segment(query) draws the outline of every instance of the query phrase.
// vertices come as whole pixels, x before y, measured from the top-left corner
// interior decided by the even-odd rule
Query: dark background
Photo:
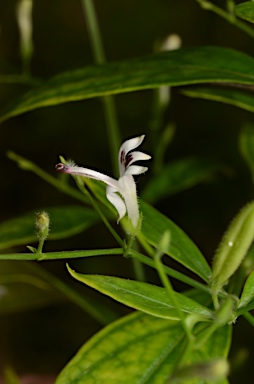
[[[222,235],[228,224],[239,209],[252,198],[253,191],[249,172],[239,152],[238,145],[238,136],[243,123],[253,121],[252,114],[228,105],[186,98],[175,88],[172,94],[172,103],[166,114],[165,120],[176,123],[176,135],[166,154],[167,161],[191,155],[209,155],[226,166],[230,172],[218,176],[212,183],[197,186],[160,202],[157,207],[184,229],[210,260]],[[100,100],[94,99],[37,110],[9,120],[0,126],[1,209],[0,214],[1,221],[24,213],[29,210],[67,203],[76,203],[30,173],[22,171],[6,157],[6,151],[11,150],[33,161],[50,173],[55,174],[54,168],[60,154],[73,158],[76,162],[110,172],[111,166],[102,106]],[[144,0],[123,2],[109,0],[95,2],[106,54],[108,61],[123,60],[152,53],[155,42],[172,33],[180,34],[184,46],[213,45],[229,47],[253,54],[253,40],[212,13],[203,11],[194,0],[169,1],[163,0]],[[28,312],[7,314],[0,317],[0,368],[10,364],[19,372],[57,373],[80,345],[101,326],[72,303],[66,301],[57,305]],[[34,55],[32,61],[32,75],[46,79],[62,71],[80,68],[93,62],[80,0],[34,0]],[[148,135],[144,148],[152,153],[153,144],[149,138],[149,126],[153,96],[152,90],[115,96],[122,139],[142,133]],[[15,17],[16,2],[12,0],[0,0],[0,66],[2,74],[22,71],[19,51],[19,35]],[[231,355],[232,361],[237,362],[239,350],[246,357],[245,365],[233,374],[230,382],[235,383],[245,375],[245,383],[252,383],[250,349],[253,344],[253,331],[243,318],[234,327],[234,341]],[[45,250],[83,249],[87,248],[115,246],[114,242],[101,224],[83,234],[63,241],[47,243]],[[103,259],[81,261],[73,263],[84,271],[124,275],[122,263],[112,257],[112,264],[106,266]],[[23,85],[0,85],[0,110],[28,88]],[[46,268],[60,276],[71,284],[71,280],[65,271],[64,261],[42,264]],[[139,187],[145,186],[150,174],[139,180]],[[76,284],[86,295],[91,292]],[[131,267],[126,263],[127,273],[132,274]],[[120,311],[123,315],[127,311],[119,306]],[[16,251],[26,251],[23,246]]]

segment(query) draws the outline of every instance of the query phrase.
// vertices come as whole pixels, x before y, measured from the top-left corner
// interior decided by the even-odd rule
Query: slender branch
[[[191,329],[187,326],[186,319],[183,313],[180,308],[174,291],[171,283],[169,279],[166,275],[165,271],[161,262],[161,258],[163,255],[163,251],[158,248],[155,250],[154,257],[155,266],[156,268],[161,281],[167,292],[170,299],[173,304],[178,315],[184,331],[185,331],[188,340],[192,340],[192,338]]]
[[[77,185],[81,191],[83,193],[87,196],[90,202],[93,207],[97,212],[101,218],[103,222],[112,235],[118,243],[120,246],[124,247],[124,243],[120,236],[118,234],[111,225],[108,220],[105,216],[94,198],[87,188],[86,189],[82,181],[80,184],[79,179],[81,178],[77,177],[76,176],[77,184]]]
[[[243,314],[243,315],[246,320],[253,326],[254,326],[254,317],[248,312],[246,313]]]
[[[44,252],[40,254],[36,253],[22,253],[4,254],[0,254],[0,260],[34,260],[41,261],[65,259],[72,259],[79,258],[96,256],[105,255],[119,255],[124,253],[123,248],[114,248],[110,249],[86,250],[71,251],[51,252]]]
[[[120,137],[116,110],[114,100],[112,96],[106,96],[102,98],[105,118],[109,140],[110,151],[111,155],[112,164],[115,176],[118,176],[118,153],[120,146]],[[93,3],[93,0],[81,0],[82,4],[87,27],[91,45],[93,52],[94,60],[96,64],[104,64],[106,61],[103,45],[95,10]]]
[[[248,34],[249,36],[254,37],[254,29],[251,28],[246,24],[242,21],[236,18],[236,16],[230,12],[230,13],[219,7],[207,0],[196,0],[200,5],[203,9],[208,10],[213,12],[241,30]]]

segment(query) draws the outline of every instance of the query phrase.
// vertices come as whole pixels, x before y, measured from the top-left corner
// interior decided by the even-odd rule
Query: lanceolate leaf
[[[254,5],[253,1],[247,1],[249,2],[245,2],[238,4],[235,8],[235,13],[239,18],[243,19],[252,23],[254,23]]]
[[[77,273],[69,268],[68,269],[71,275],[76,279],[106,295],[132,308],[137,309],[152,315],[164,318],[179,320],[179,317],[171,300],[165,289],[151,284],[109,276],[95,275],[86,275]],[[182,312],[190,314],[193,313],[197,314],[209,319],[212,319],[213,315],[211,311],[205,307],[180,293],[175,293],[176,299]]]
[[[92,384],[96,383],[111,384],[132,384],[136,383],[149,384],[164,384],[169,382],[170,377],[186,346],[186,337],[179,322],[154,317],[140,312],[136,312],[121,319],[106,327],[89,340],[78,352],[60,374],[55,384]],[[227,326],[215,332],[202,348],[192,352],[188,357],[188,364],[207,362],[215,358],[226,358],[230,342],[231,327]],[[189,377],[191,384],[213,384],[210,380],[202,380]],[[222,379],[218,383],[226,384],[228,380]]]
[[[252,271],[248,277],[244,286],[242,294],[240,300],[238,304],[238,309],[246,307],[249,303],[251,305],[247,307],[250,309],[254,308],[254,271]]]
[[[254,84],[254,59],[246,54],[223,47],[193,47],[153,55],[128,61],[89,67],[61,74],[51,79],[42,86],[37,87],[19,99],[2,114],[1,121],[34,109],[61,104],[67,102],[114,94],[124,93],[139,90],[156,88],[162,85],[176,86],[209,82],[227,82],[245,84]]]
[[[140,200],[140,208],[144,217],[141,230],[141,234],[147,242],[156,247],[161,238],[162,234],[166,231],[170,231],[171,235],[170,247],[166,253],[174,259],[199,276],[207,282],[209,282],[211,275],[210,267],[202,254],[197,247],[185,233],[185,232],[169,219],[154,208]]]
[[[78,206],[61,206],[57,207],[52,207],[43,209],[48,212],[50,217],[50,230],[49,239],[55,240],[71,236],[81,232],[95,223],[99,218],[97,214],[91,209]],[[35,214],[39,210],[33,211],[19,217],[11,219],[0,224],[0,250],[10,247],[18,245],[28,244],[36,241],[35,226]]]

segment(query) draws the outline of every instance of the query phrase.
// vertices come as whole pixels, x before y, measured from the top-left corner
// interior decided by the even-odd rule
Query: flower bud
[[[223,237],[218,249],[213,260],[211,288],[212,288],[213,292],[218,292],[238,268],[246,254],[254,238],[254,202],[252,202],[245,206],[236,217],[231,224]]]
[[[35,223],[36,227],[36,231],[38,239],[43,241],[47,239],[49,233],[49,229],[50,221],[49,216],[47,212],[43,211],[44,212],[37,213],[36,217],[36,221]]]

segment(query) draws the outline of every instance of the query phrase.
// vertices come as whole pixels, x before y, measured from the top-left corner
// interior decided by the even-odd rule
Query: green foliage
[[[208,82],[215,82],[243,84],[253,84],[254,78],[253,68],[254,64],[253,58],[243,53],[228,48],[212,47],[192,47],[179,50],[157,54],[120,63],[110,63],[98,66],[87,67],[82,69],[58,75],[50,80],[44,85],[35,88],[20,98],[2,114],[0,121],[2,122],[9,118],[38,108],[42,108],[85,99],[146,89],[150,89],[165,85],[178,86]]]
[[[85,275],[79,274],[69,268],[67,269],[74,278],[108,296],[132,308],[137,309],[154,316],[175,320],[179,320],[175,307],[165,289],[151,284],[108,276],[96,275]],[[197,314],[205,318],[210,319],[214,318],[212,312],[193,300],[186,297],[179,293],[175,293],[181,312],[192,314]]]
[[[236,16],[240,18],[249,22],[254,23],[254,6],[253,1],[247,1],[249,2],[245,2],[238,4],[235,8],[235,12]]]
[[[74,206],[61,206],[57,207],[43,208],[48,213],[51,220],[49,240],[55,240],[70,237],[85,230],[97,222],[99,218],[95,212],[89,208]],[[4,249],[19,245],[29,244],[36,241],[35,224],[35,213],[40,210],[29,212],[17,218],[14,218],[0,224],[0,249]]]
[[[165,165],[161,171],[153,177],[153,178],[146,186],[146,187],[142,193],[142,199],[152,204],[164,198],[194,186],[200,183],[211,181],[219,167],[211,160],[203,158],[189,158],[185,159],[180,159]]]
[[[211,275],[210,267],[202,254],[194,243],[190,239],[183,230],[182,230],[174,223],[171,220],[149,205],[141,201],[140,203],[140,207],[145,219],[143,223],[141,235],[147,242],[154,246],[157,246],[163,233],[167,230],[169,230],[171,234],[171,240],[169,248],[165,253],[195,273],[208,283]]]
[[[254,271],[252,271],[248,277],[244,286],[242,294],[239,301],[238,308],[246,307],[254,298]]]
[[[212,270],[213,270],[211,283],[212,289],[217,293],[234,273],[242,262],[247,252],[253,241],[254,233],[254,203],[252,202],[245,206],[239,213],[233,221],[224,235],[224,236],[214,257]]]
[[[68,364],[57,379],[56,384],[79,383],[93,383],[102,381],[110,383],[138,383],[161,384],[168,381],[173,373],[177,379],[176,363],[181,360],[186,344],[186,338],[179,322],[162,319],[137,312],[121,319],[105,328],[84,345],[73,359]],[[200,349],[193,352],[188,358],[188,366],[201,361],[207,361],[214,358],[227,356],[230,339],[230,326],[226,326],[215,333],[211,339]],[[199,384],[205,382],[194,374],[189,374],[188,383]],[[197,338],[201,339],[206,327],[196,330]],[[222,379],[219,384],[226,384],[227,380]],[[206,384],[213,382],[205,380]]]
[[[164,51],[131,58],[124,51],[124,60],[106,62],[100,31],[92,0],[81,0],[95,62],[76,70],[70,63],[72,56],[64,45],[64,60],[69,71],[53,70],[50,76],[33,77],[31,70],[36,63],[33,57],[33,46],[38,55],[31,28],[39,13],[31,1],[24,25],[19,19],[20,50],[22,69],[21,74],[9,73],[13,66],[0,60],[3,108],[0,117],[0,123],[8,121],[2,128],[9,134],[8,126],[15,123],[33,149],[31,157],[47,158],[47,148],[38,141],[44,136],[56,152],[70,137],[71,154],[85,141],[84,163],[89,164],[88,152],[91,146],[92,161],[98,160],[98,167],[107,163],[99,155],[109,152],[114,176],[119,169],[120,177],[113,179],[106,168],[103,172],[86,168],[78,177],[74,164],[60,155],[61,164],[54,176],[30,160],[11,151],[23,149],[16,136],[10,142],[13,147],[6,155],[23,171],[29,171],[55,188],[56,192],[46,196],[33,178],[29,189],[22,180],[14,190],[15,204],[20,204],[22,215],[12,214],[0,226],[0,321],[6,316],[37,310],[71,301],[94,323],[106,326],[88,340],[57,377],[56,384],[122,383],[173,384],[228,384],[228,362],[233,324],[242,315],[254,327],[254,317],[248,312],[254,309],[254,277],[253,266],[254,202],[246,204],[246,184],[239,183],[240,199],[244,207],[229,226],[210,263],[205,254],[212,255],[213,241],[221,234],[218,223],[228,215],[228,205],[236,206],[232,185],[226,192],[217,175],[227,161],[218,156],[221,141],[220,132],[225,116],[215,114],[208,104],[195,113],[202,123],[212,117],[220,122],[219,130],[207,131],[209,140],[214,139],[216,145],[211,152],[208,145],[199,151],[199,135],[195,136],[194,147],[183,127],[188,124],[194,101],[175,95],[176,91],[189,97],[216,101],[236,107],[241,120],[254,110],[254,58],[240,50],[224,47],[221,40],[211,46],[195,44],[176,48],[157,43]],[[138,132],[128,126],[123,136],[146,134],[150,139],[147,148],[156,159],[138,200],[133,177],[145,172],[148,168],[139,168],[147,157],[136,149],[135,139],[124,144],[119,152],[120,138],[114,95],[121,95],[118,100],[124,127],[126,115],[131,120],[143,104],[149,103],[145,113],[152,111]],[[203,9],[213,12],[254,38],[254,30],[235,16],[254,23],[254,1],[235,5],[233,0],[228,0],[224,9],[207,0],[196,0]],[[70,106],[70,121],[61,105],[98,98],[102,101],[106,133],[96,128],[95,135],[86,125],[81,134],[71,130],[81,115],[100,121],[92,106],[77,116]],[[201,230],[194,214],[182,226],[181,217],[190,216],[192,200],[186,197],[194,185],[200,191],[195,204],[198,211],[200,195],[209,209],[215,180],[221,191],[222,207],[221,218],[216,210],[213,218],[205,214],[206,222]],[[254,126],[247,122],[241,123],[241,131],[233,134],[254,182]],[[85,232],[97,223],[104,223],[107,233],[97,226],[93,238],[88,231],[73,250],[64,251],[60,241]],[[19,116],[40,108],[42,118],[52,111],[52,126],[60,119],[64,126],[62,130],[41,127],[42,121],[34,122],[38,115]],[[179,226],[168,217],[168,199],[182,191],[177,207],[181,212]],[[62,319],[64,324],[52,321],[52,327],[62,333],[64,345],[76,329]],[[204,253],[186,232],[191,233],[193,225],[203,238]],[[134,91],[140,91],[140,98],[147,97],[134,111],[130,101]],[[59,192],[76,201],[80,205],[59,204]],[[29,200],[32,193],[36,199],[41,198],[40,209],[31,209]],[[82,322],[78,344],[96,330],[86,332]],[[10,371],[6,373],[5,382],[18,382],[19,378]],[[225,128],[225,135],[232,148],[237,146]],[[135,224],[130,224],[132,212],[137,213]],[[59,269],[61,259],[67,261],[67,267]],[[21,188],[27,199],[23,206]],[[3,174],[2,185],[10,179]],[[106,135],[110,149],[103,144]],[[215,222],[214,232],[208,224]],[[236,167],[233,161],[225,167]],[[180,109],[175,111],[175,104],[180,103]],[[29,130],[30,117],[34,129]],[[25,244],[27,252],[19,252]],[[173,152],[167,151],[169,141]],[[39,266],[36,262],[43,261],[44,267]],[[41,323],[35,331],[44,329]],[[120,225],[115,224],[122,215]],[[12,83],[13,89],[5,92]],[[45,240],[49,251],[44,250]],[[58,344],[52,341],[53,349]]]

